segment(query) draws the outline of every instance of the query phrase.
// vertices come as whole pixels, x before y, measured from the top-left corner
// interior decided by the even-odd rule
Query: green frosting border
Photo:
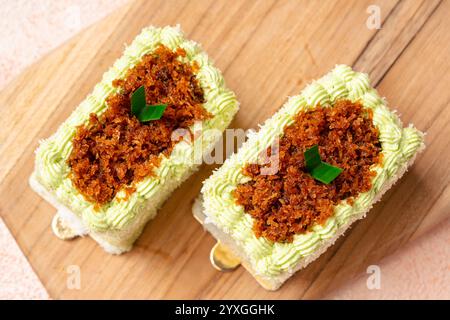
[[[150,207],[155,211],[183,179],[199,166],[202,155],[214,145],[218,138],[211,129],[223,131],[228,126],[239,107],[235,94],[227,88],[221,72],[215,68],[207,55],[196,42],[186,39],[179,26],[159,28],[151,26],[142,30],[129,46],[125,48],[124,53],[103,76],[101,82],[96,85],[93,90],[51,137],[42,141],[36,152],[35,175],[38,181],[61,202],[82,218],[85,225],[96,231],[116,230],[125,227],[150,201],[154,204]],[[111,202],[96,211],[93,204],[84,199],[67,176],[70,169],[66,163],[72,149],[72,139],[78,125],[85,124],[89,118],[89,114],[93,112],[99,115],[107,109],[105,98],[116,90],[112,85],[112,81],[118,78],[123,78],[128,70],[139,62],[142,56],[153,51],[160,42],[173,50],[180,47],[186,50],[186,57],[182,58],[186,63],[198,62],[199,69],[196,75],[204,91],[206,100],[204,106],[214,117],[194,125],[191,129],[201,134],[192,142],[182,141],[177,144],[169,157],[162,156],[161,164],[155,171],[155,176],[149,177],[138,183],[137,189],[126,202],[118,199],[124,197],[124,193],[120,191]]]
[[[344,65],[337,65],[332,71],[320,79],[309,84],[299,95],[289,98],[282,108],[263,124],[258,132],[251,131],[247,140],[237,153],[233,155],[205,181],[202,189],[204,210],[207,217],[207,222],[213,223],[232,238],[249,259],[256,273],[269,277],[293,271],[300,261],[315,253],[324,241],[331,239],[337,234],[339,228],[349,223],[353,218],[370,209],[377,196],[396,174],[416,153],[424,145],[423,134],[411,125],[405,128],[396,114],[388,109],[386,101],[379,96],[376,90],[372,88],[367,74],[353,71],[351,67]],[[383,163],[373,168],[377,173],[373,180],[373,186],[371,190],[358,196],[352,205],[342,203],[335,207],[334,215],[328,219],[324,225],[316,225],[311,232],[295,236],[292,243],[273,243],[263,238],[256,238],[252,230],[253,220],[249,214],[245,214],[243,207],[235,203],[231,194],[238,184],[248,181],[241,169],[245,164],[257,162],[259,154],[264,150],[278,137],[282,135],[284,127],[292,123],[294,117],[299,111],[319,105],[330,106],[337,100],[343,98],[362,102],[364,107],[373,111],[373,122],[380,132],[380,141],[382,145]]]

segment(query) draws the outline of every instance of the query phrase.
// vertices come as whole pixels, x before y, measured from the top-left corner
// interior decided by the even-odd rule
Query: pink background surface
[[[97,21],[125,3],[127,0],[40,0],[36,1],[20,0],[11,1],[0,0],[0,29],[2,33],[0,40],[0,89],[25,68],[87,26]],[[392,255],[382,260],[376,265],[380,267],[381,275],[380,288],[369,290],[366,284],[369,274],[361,276],[335,291],[328,294],[325,298],[334,299],[450,299],[450,219],[431,231],[400,249]],[[48,294],[17,245],[1,218],[0,220],[0,299],[48,299]]]

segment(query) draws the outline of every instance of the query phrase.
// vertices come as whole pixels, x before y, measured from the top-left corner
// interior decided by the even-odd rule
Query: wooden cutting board
[[[383,24],[381,29],[369,29],[366,24],[374,0],[336,1],[222,1],[157,0],[133,2],[80,34],[31,67],[8,86],[0,95],[1,116],[0,121],[0,213],[52,298],[317,298],[356,276],[364,276],[369,265],[379,263],[380,259],[394,252],[448,217],[450,206],[449,172],[450,162],[450,58],[450,1],[377,1]],[[407,174],[371,211],[367,218],[357,224],[323,256],[304,270],[298,273],[277,292],[266,292],[242,267],[231,273],[220,273],[211,267],[208,256],[214,241],[191,216],[191,204],[201,188],[201,182],[211,173],[212,167],[205,167],[174,193],[155,219],[149,223],[132,252],[119,256],[108,255],[88,237],[65,242],[53,237],[49,224],[56,210],[29,189],[27,180],[33,169],[34,151],[40,138],[48,137],[90,91],[106,69],[121,55],[125,43],[129,43],[142,27],[153,24],[159,26],[181,24],[188,37],[200,42],[222,71],[228,84],[236,93],[241,103],[241,109],[231,126],[238,128],[254,128],[278,109],[289,95],[297,94],[309,82],[325,73],[338,63],[353,65],[357,70],[369,72],[378,90],[401,115],[405,123],[413,122],[418,128],[428,133],[426,138],[427,148]],[[72,266],[79,266],[81,274],[81,289],[72,289],[67,284]]]

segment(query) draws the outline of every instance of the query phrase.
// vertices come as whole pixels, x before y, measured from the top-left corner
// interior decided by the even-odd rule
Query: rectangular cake
[[[228,126],[238,109],[238,103],[234,93],[226,87],[221,72],[215,68],[207,55],[198,44],[185,38],[178,26],[161,28],[151,27],[145,28],[125,50],[123,54],[103,76],[101,81],[52,136],[42,141],[36,152],[35,169],[29,181],[32,188],[58,209],[59,223],[74,235],[89,235],[101,245],[107,252],[119,254],[130,249],[148,221],[156,215],[158,209],[175,189],[195,171],[202,162],[202,156],[211,150],[220,137],[216,132],[221,132]]]
[[[367,74],[356,72],[346,65],[338,65],[322,78],[309,84],[299,95],[289,98],[282,108],[263,124],[257,132],[249,132],[247,142],[204,182],[201,194],[193,208],[194,214],[223,246],[228,248],[266,289],[274,290],[280,287],[291,275],[317,258],[330,246],[357,220],[363,218],[373,205],[405,172],[416,156],[424,147],[423,133],[410,125],[404,128],[396,113],[388,109],[387,104],[370,84]]]

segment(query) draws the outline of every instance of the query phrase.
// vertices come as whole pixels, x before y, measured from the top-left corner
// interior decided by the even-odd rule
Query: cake
[[[297,96],[290,97],[282,107],[256,131],[251,131],[246,142],[231,156],[205,181],[200,195],[193,205],[194,215],[217,240],[219,244],[229,250],[259,282],[267,290],[276,290],[292,275],[316,259],[344,233],[355,221],[364,217],[374,204],[405,172],[415,159],[416,154],[424,149],[424,134],[411,125],[404,127],[396,113],[388,108],[386,102],[371,85],[367,74],[354,71],[350,66],[337,65],[331,72],[311,83]],[[317,157],[316,165],[323,164],[325,170],[321,173],[308,163],[311,152]],[[268,170],[275,164],[275,171]]]
[[[125,49],[123,54],[103,76],[101,80],[51,137],[41,141],[36,153],[35,169],[30,178],[31,187],[58,210],[53,228],[63,239],[79,235],[89,235],[109,253],[119,254],[131,249],[147,222],[155,216],[158,210],[174,190],[200,166],[203,156],[211,150],[220,137],[215,132],[222,132],[228,126],[238,109],[238,103],[234,93],[227,88],[222,75],[198,44],[185,38],[180,27],[146,27]]]

